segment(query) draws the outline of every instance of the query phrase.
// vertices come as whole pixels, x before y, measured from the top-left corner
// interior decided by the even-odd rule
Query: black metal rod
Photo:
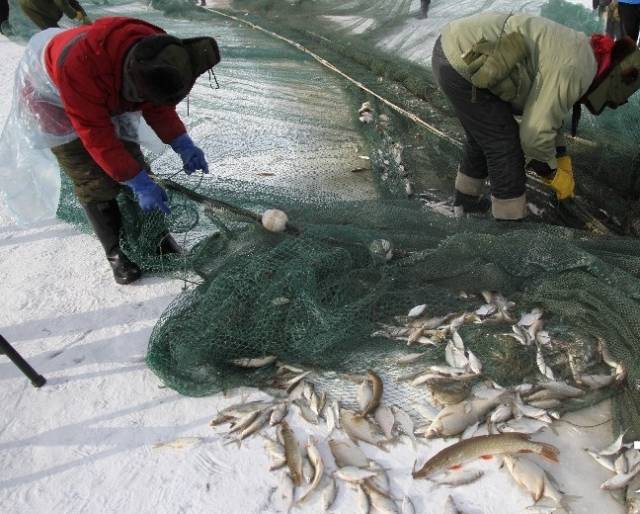
[[[41,387],[46,383],[46,379],[35,371],[8,342],[1,334],[0,337],[0,353],[4,353],[22,372],[26,376],[30,379],[34,387]]]

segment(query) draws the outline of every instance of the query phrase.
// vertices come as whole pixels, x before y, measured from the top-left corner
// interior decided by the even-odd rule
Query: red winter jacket
[[[66,30],[53,38],[45,50],[45,65],[50,77],[59,90],[65,111],[83,144],[97,164],[116,181],[122,182],[132,178],[140,171],[140,165],[125,148],[117,136],[110,116],[133,111],[141,111],[145,119],[163,142],[167,143],[187,130],[172,106],[160,106],[149,103],[131,103],[121,97],[122,75],[123,62],[127,52],[135,42],[146,36],[163,33],[162,29],[141,20],[123,17],[109,17],[100,19],[90,25]],[[74,38],[78,39],[64,50],[66,45]]]

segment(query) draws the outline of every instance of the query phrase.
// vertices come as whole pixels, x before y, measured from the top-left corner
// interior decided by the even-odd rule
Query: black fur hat
[[[181,39],[166,35],[144,37],[130,49],[124,61],[122,94],[126,99],[136,102],[148,101],[157,104],[175,105],[187,96],[199,75],[216,65],[220,60],[220,53],[215,39],[211,37]]]

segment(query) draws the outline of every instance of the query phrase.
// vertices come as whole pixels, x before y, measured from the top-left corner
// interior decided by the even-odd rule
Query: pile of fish
[[[611,491],[624,490],[626,487],[626,501],[628,509],[628,514],[640,514],[640,451],[634,447],[633,443],[627,444],[623,444],[623,438],[624,434],[620,434],[618,438],[610,445],[603,449],[597,450],[588,448],[584,450],[599,464],[614,474],[613,476],[601,484],[601,489]]]
[[[412,473],[415,479],[427,479],[437,485],[453,486],[470,483],[483,477],[480,470],[460,470],[468,460],[497,457],[516,482],[530,493],[535,503],[528,512],[562,512],[564,496],[544,470],[522,454],[534,453],[551,462],[557,462],[557,449],[547,444],[530,440],[531,435],[561,418],[557,409],[565,400],[581,397],[586,391],[621,382],[626,374],[624,366],[611,357],[603,341],[598,345],[603,360],[613,371],[606,375],[574,374],[574,385],[559,380],[545,361],[542,349],[551,343],[551,337],[543,328],[542,311],[537,309],[524,315],[516,322],[512,314],[514,305],[496,293],[482,293],[487,303],[471,313],[464,312],[433,318],[426,317],[426,305],[415,306],[404,319],[404,326],[383,325],[377,334],[412,345],[443,345],[446,364],[420,364],[427,354],[423,352],[403,354],[395,361],[398,367],[412,365],[412,373],[399,376],[398,382],[414,389],[424,390],[423,401],[413,402],[408,411],[398,406],[383,403],[384,381],[375,371],[341,377],[357,384],[355,401],[341,398],[344,404],[315,389],[319,376],[312,370],[278,361],[275,356],[232,360],[234,366],[253,368],[276,365],[275,377],[271,385],[276,388],[272,398],[234,405],[223,410],[209,423],[213,428],[229,422],[228,439],[238,443],[268,427],[276,427],[275,437],[262,434],[272,471],[283,470],[275,498],[287,510],[319,496],[324,513],[332,507],[340,482],[353,489],[361,512],[367,513],[374,509],[382,513],[415,512],[410,497],[391,492],[386,470],[362,451],[358,445],[365,442],[386,452],[403,437],[407,437],[415,449],[422,439],[459,436],[458,442],[445,448]],[[465,323],[496,323],[511,324],[510,336],[523,345],[536,347],[536,363],[540,375],[535,382],[503,387],[482,376],[483,363],[465,344],[458,331]],[[640,455],[634,449],[621,452],[621,437],[617,448],[592,453],[602,465],[610,465],[617,475],[603,485],[604,489],[622,488],[636,479],[640,471]],[[290,412],[312,425],[324,425],[328,434],[327,440],[317,441],[310,437],[303,448],[286,418]],[[449,496],[444,512],[457,512],[454,499]],[[551,499],[553,506],[537,503],[544,498]],[[328,462],[321,455],[331,455],[334,462]],[[627,495],[635,502],[636,492]]]

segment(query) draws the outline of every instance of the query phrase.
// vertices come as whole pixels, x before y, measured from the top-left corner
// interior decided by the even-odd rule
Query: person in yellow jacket
[[[54,28],[58,27],[58,23],[64,14],[69,18],[84,24],[92,23],[86,13],[77,0],[19,0],[19,4],[24,14],[42,30],[49,28]]]
[[[573,109],[573,132],[579,118],[580,106],[584,105],[594,114],[600,114],[606,107],[615,108],[625,103],[640,86],[640,52],[632,40],[626,37],[614,42],[610,36],[595,34],[590,37],[542,17],[526,14],[485,13],[453,21],[445,26],[434,47],[432,62],[434,78],[451,103],[466,135],[462,158],[455,181],[454,209],[467,213],[490,210],[496,220],[518,220],[526,217],[525,169],[531,169],[540,175],[561,200],[573,197],[575,185],[570,157],[566,153],[563,131],[564,118]],[[491,202],[483,196],[486,180],[490,184]]]

